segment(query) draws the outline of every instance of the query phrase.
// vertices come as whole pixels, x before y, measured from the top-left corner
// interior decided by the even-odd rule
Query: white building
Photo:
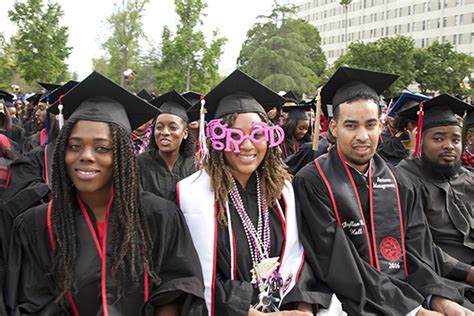
[[[347,45],[354,41],[374,41],[384,36],[405,35],[414,37],[416,47],[428,47],[433,41],[450,42],[456,50],[474,56],[474,0],[353,0],[348,7],[347,18]],[[321,46],[330,65],[345,52],[346,44],[345,11],[339,0],[307,0],[297,2],[297,17],[307,20],[318,28],[321,36]]]

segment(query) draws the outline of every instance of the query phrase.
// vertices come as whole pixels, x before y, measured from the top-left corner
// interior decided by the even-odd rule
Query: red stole
[[[406,279],[407,275],[405,243],[402,213],[397,181],[395,177],[384,161],[376,154],[370,162],[368,172],[369,208],[370,218],[365,218],[360,199],[349,166],[345,163],[339,150],[335,146],[327,154],[315,160],[316,167],[325,184],[330,196],[333,211],[339,224],[357,248],[360,255],[363,258],[378,270],[401,279]],[[370,235],[366,225],[370,225]]]

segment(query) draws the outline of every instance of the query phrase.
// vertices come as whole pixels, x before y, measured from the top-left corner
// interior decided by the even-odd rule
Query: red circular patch
[[[401,248],[399,242],[395,238],[391,237],[386,237],[381,241],[380,246],[380,250],[383,257],[387,260],[393,262],[397,261],[401,256]]]

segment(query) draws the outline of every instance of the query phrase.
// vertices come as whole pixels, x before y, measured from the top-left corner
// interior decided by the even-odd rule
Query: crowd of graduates
[[[385,92],[399,76],[341,66],[312,99],[303,100],[292,92],[277,93],[237,69],[206,94],[172,91],[156,96],[144,90],[135,95],[95,71],[80,82],[70,81],[62,85],[41,83],[42,91],[25,96],[0,90],[0,315],[260,315],[265,312],[274,315],[474,315],[474,108],[470,102],[445,93],[432,97],[410,92],[390,97]]]

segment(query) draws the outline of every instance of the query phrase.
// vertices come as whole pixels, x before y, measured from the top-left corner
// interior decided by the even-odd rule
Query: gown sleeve
[[[398,315],[405,314],[420,306],[424,299],[412,286],[405,282],[389,276],[377,270],[361,258],[357,250],[337,222],[334,216],[329,198],[323,182],[316,174],[316,166],[308,165],[294,178],[294,184],[296,197],[297,213],[303,226],[300,234],[305,250],[305,257],[319,278],[329,289],[335,293],[341,302],[344,310],[351,315],[372,313],[381,315],[386,314]]]
[[[154,269],[158,278],[158,283],[152,285],[146,309],[148,310],[174,302],[178,303],[180,310],[180,315],[203,315],[207,313],[204,297],[204,288],[201,268],[198,256],[193,244],[189,230],[182,214],[175,204],[146,192],[148,202],[142,203],[149,214],[152,209],[149,224],[154,246]]]
[[[25,213],[17,217],[14,224],[10,242],[8,264],[5,286],[5,301],[7,314],[15,316],[24,315],[66,315],[68,314],[55,303],[56,298],[53,291],[54,287],[54,281],[51,276],[50,270],[49,257],[51,252],[50,246],[46,244],[47,238],[47,232],[45,228],[46,216],[46,207],[42,206],[31,209]],[[39,220],[43,214],[44,224]]]
[[[251,283],[243,281],[226,279],[219,271],[216,276],[215,289],[215,315],[224,315],[247,316],[252,302],[254,290]]]

